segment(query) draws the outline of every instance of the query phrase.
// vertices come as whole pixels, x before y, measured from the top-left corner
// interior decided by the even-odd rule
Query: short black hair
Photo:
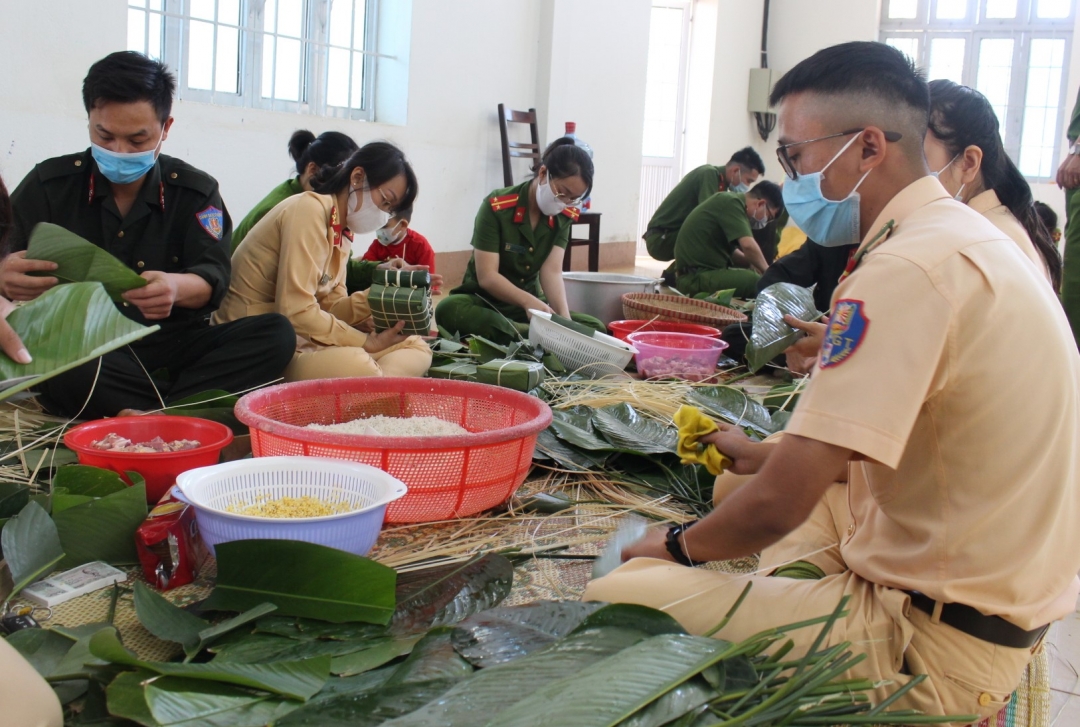
[[[164,124],[170,115],[176,84],[175,79],[164,64],[134,51],[120,51],[111,54],[92,64],[83,82],[82,93],[84,106],[88,114],[100,102],[129,103],[148,101],[153,106],[160,122]]]
[[[764,200],[770,208],[777,210],[778,214],[782,212],[785,208],[781,188],[778,184],[767,180],[762,180],[749,190],[748,195],[754,198]]]
[[[561,179],[573,176],[580,176],[586,185],[585,197],[591,194],[593,182],[594,166],[591,158],[588,153],[578,145],[572,137],[564,136],[553,141],[544,151],[539,161],[533,168],[533,173],[538,173],[540,165],[545,166],[551,178]]]
[[[1058,216],[1050,206],[1041,201],[1035,201],[1033,205],[1036,213],[1043,223],[1047,230],[1051,232],[1057,228],[1058,224]]]
[[[770,104],[776,106],[788,95],[805,92],[828,94],[864,94],[876,97],[890,104],[901,103],[918,111],[928,120],[930,107],[930,95],[926,80],[906,55],[897,49],[880,42],[855,41],[836,45],[823,49],[799,63],[785,74],[775,85],[770,97]]]
[[[729,163],[734,163],[751,170],[755,170],[760,174],[765,174],[765,168],[764,163],[758,152],[751,147],[748,146],[735,152],[730,158]]]
[[[383,141],[368,142],[344,161],[335,165],[322,166],[311,179],[312,188],[318,194],[336,194],[349,186],[352,173],[358,167],[365,171],[365,181],[369,188],[373,189],[403,174],[406,182],[406,191],[391,214],[396,214],[398,210],[411,207],[418,192],[417,178],[411,166],[400,149],[391,143]]]
[[[290,138],[288,145],[289,154],[295,161],[298,174],[303,174],[309,163],[315,163],[317,168],[328,165],[336,165],[345,160],[359,148],[355,141],[344,133],[333,131],[324,132],[317,137],[310,130],[297,130]]]

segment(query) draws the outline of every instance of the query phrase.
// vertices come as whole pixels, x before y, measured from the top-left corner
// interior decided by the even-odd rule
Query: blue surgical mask
[[[828,200],[821,191],[821,182],[828,167],[855,142],[857,135],[843,146],[821,171],[808,174],[801,174],[795,179],[786,180],[782,189],[785,206],[792,220],[814,242],[825,247],[834,247],[859,243],[860,197],[856,191],[870,172],[865,173],[850,194],[842,200]]]
[[[732,192],[744,194],[749,191],[750,187],[745,184],[740,182],[739,184],[732,185],[730,189]]]
[[[92,156],[102,174],[111,182],[115,184],[128,184],[136,181],[148,173],[155,163],[157,152],[161,145],[161,138],[154,149],[141,152],[126,153],[114,152],[91,142]]]

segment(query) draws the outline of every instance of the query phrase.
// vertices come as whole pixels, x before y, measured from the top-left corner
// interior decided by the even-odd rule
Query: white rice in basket
[[[457,436],[469,434],[468,430],[454,423],[430,416],[410,417],[389,417],[380,415],[375,417],[355,419],[351,421],[326,425],[313,423],[306,426],[308,428],[323,431],[374,436],[412,437],[427,436]]]

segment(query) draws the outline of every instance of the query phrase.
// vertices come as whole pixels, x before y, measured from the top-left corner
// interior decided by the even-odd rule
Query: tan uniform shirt
[[[254,226],[234,253],[229,291],[211,321],[220,323],[266,312],[277,312],[287,317],[297,331],[297,351],[311,351],[330,346],[363,346],[368,336],[352,327],[370,315],[366,291],[347,295],[344,281],[352,243],[343,232],[332,197],[305,192],[286,199],[276,206]]]
[[[853,522],[841,544],[842,557],[854,572],[872,582],[895,588],[920,591],[939,601],[964,603],[1029,630],[1063,616],[1076,606],[1080,555],[1080,358],[1058,299],[1012,241],[973,210],[953,202],[935,178],[925,176],[895,196],[871,227],[865,246],[890,219],[896,224],[891,236],[866,255],[853,274],[839,284],[817,369],[785,431],[854,450],[867,459],[851,463],[848,490]],[[1022,366],[1009,355],[1009,342],[1024,341]]]
[[[1001,203],[994,190],[986,190],[968,201],[968,206],[982,215],[996,227],[1014,241],[1020,248],[1024,255],[1032,261],[1048,282],[1052,282],[1050,272],[1044,260],[1025,229],[1020,222],[1005,205]]]

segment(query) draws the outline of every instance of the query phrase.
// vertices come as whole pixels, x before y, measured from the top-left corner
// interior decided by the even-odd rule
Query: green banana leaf
[[[717,417],[741,427],[749,427],[762,436],[766,436],[774,432],[773,424],[769,412],[763,405],[752,399],[738,389],[725,386],[715,386],[713,387],[695,387],[687,394],[686,399],[712,416]]]
[[[570,633],[578,633],[610,627],[634,629],[650,636],[670,634],[686,634],[685,630],[674,618],[663,612],[649,607],[635,604],[608,604],[588,615]]]
[[[0,356],[0,382],[8,386],[0,392],[0,401],[66,371],[70,370],[159,330],[159,326],[143,326],[123,316],[112,302],[100,283],[74,283],[55,287],[34,300],[17,308],[7,317],[7,321],[19,335],[34,360],[28,364],[19,364],[5,356]]]
[[[695,677],[671,690],[627,719],[618,723],[622,727],[660,727],[671,724],[675,720],[697,710],[716,697],[718,691],[701,677]]]
[[[398,604],[389,630],[396,635],[414,634],[438,626],[454,624],[466,617],[497,605],[510,593],[513,577],[513,565],[505,558],[496,554],[486,554],[462,563],[399,574],[397,594]]]
[[[419,640],[424,637],[418,635],[387,638],[373,639],[370,646],[332,659],[331,666],[331,672],[339,676],[347,677],[365,673],[384,665],[401,656],[409,654]]]
[[[30,274],[45,277],[55,277],[62,283],[100,282],[113,300],[120,301],[123,292],[147,285],[148,281],[105,250],[64,228],[54,224],[42,222],[36,225],[31,232],[26,253],[26,259],[53,261],[59,266],[56,270]]]
[[[217,584],[204,606],[209,609],[242,611],[265,602],[275,603],[279,614],[314,618],[337,623],[353,621],[386,624],[394,613],[395,598],[394,591],[396,574],[394,570],[366,558],[328,547],[299,541],[258,539],[221,543],[216,548],[218,567]]]
[[[678,433],[676,428],[664,425],[654,420],[641,416],[629,403],[624,402],[594,410],[593,423],[596,429],[618,449],[645,454],[654,454],[675,453],[678,441]]]
[[[109,627],[99,631],[90,638],[90,653],[97,658],[116,664],[146,669],[165,676],[172,676],[226,683],[263,690],[295,699],[306,700],[318,692],[324,684],[329,675],[330,657],[325,657],[289,662],[275,662],[268,664],[185,664],[166,662],[153,662],[141,660],[122,645],[114,628]]]
[[[90,648],[90,644],[95,634],[106,629],[112,629],[109,625],[102,623],[88,624],[63,658],[54,668],[50,678],[55,680],[64,679],[87,679],[95,677],[101,668],[109,666],[108,662],[92,655]]]
[[[270,634],[234,632],[234,634],[220,639],[209,646],[208,651],[214,655],[213,662],[258,663],[278,660],[278,656],[294,646],[297,640]]]
[[[545,648],[571,632],[590,614],[602,607],[600,603],[572,601],[540,601],[518,606],[493,608],[469,617],[458,624],[453,631],[452,641],[457,652],[475,666],[485,668],[513,660]]]
[[[88,562],[101,561],[115,565],[133,564],[138,562],[134,533],[146,518],[147,512],[145,486],[140,478],[136,484],[113,493],[55,513],[53,517],[65,555],[60,568],[71,568]]]
[[[164,597],[137,580],[134,585],[134,601],[137,618],[146,629],[159,638],[181,644],[189,661],[220,637],[275,610],[276,606],[269,603],[263,603],[241,614],[216,624],[212,624],[176,606]]]
[[[478,364],[483,364],[496,359],[509,358],[507,347],[501,345],[479,336],[472,336],[469,340],[469,352],[478,356],[477,360]]]
[[[300,707],[302,703],[295,700],[255,692],[235,685],[174,677],[164,677],[152,681],[144,687],[144,696],[150,712],[155,721],[164,727],[175,725],[209,727],[261,727],[272,723]]]
[[[607,451],[614,449],[611,443],[599,437],[596,432],[593,416],[595,410],[585,406],[577,406],[565,409],[552,409],[552,422],[550,426],[558,438],[575,447],[582,450]]]
[[[87,465],[74,464],[60,467],[56,471],[52,484],[54,488],[65,488],[69,494],[94,498],[104,497],[123,490],[129,486],[117,472]]]
[[[515,703],[488,723],[489,727],[542,727],[555,724],[565,727],[613,727],[721,659],[731,645],[719,640],[696,636],[667,634],[654,636],[600,662],[586,672],[569,675],[534,692],[530,696]]]
[[[154,719],[145,698],[144,683],[159,676],[151,671],[142,669],[120,673],[106,688],[107,707],[110,714],[115,717],[129,720],[145,727],[160,727],[160,723]]]
[[[549,427],[539,433],[534,454],[535,459],[550,459],[563,468],[575,471],[584,471],[600,469],[609,457],[596,450],[583,450],[569,445],[560,440]]]
[[[746,348],[746,358],[751,371],[755,372],[796,342],[802,334],[783,321],[786,314],[807,322],[817,320],[822,314],[816,310],[811,290],[789,283],[777,283],[767,287],[758,294],[752,317],[752,333]]]
[[[455,685],[438,699],[404,716],[386,723],[387,727],[428,727],[435,724],[444,727],[471,727],[477,724],[477,715],[483,715],[487,721],[497,717],[502,711],[547,685],[571,675],[585,673],[596,664],[647,638],[645,633],[634,629],[611,627],[574,633],[543,650],[510,662],[482,669]],[[560,724],[553,721],[548,725]]]
[[[388,723],[396,718],[408,715],[440,698],[458,682],[452,679],[440,679],[425,682],[407,683],[389,687],[372,689],[359,693],[335,695],[327,698],[313,700],[275,723],[275,727],[374,727]]]
[[[0,541],[11,575],[14,586],[8,597],[9,601],[24,588],[54,570],[66,555],[55,524],[43,508],[32,500],[19,513],[8,520],[0,534]]]
[[[474,672],[473,667],[455,651],[451,640],[452,629],[448,627],[436,627],[431,630],[416,644],[408,658],[397,667],[385,683],[387,687],[408,683],[423,682],[438,679],[462,680]]]
[[[0,482],[0,518],[5,519],[13,517],[25,507],[30,501],[30,490],[28,486],[24,484],[11,482]]]
[[[55,673],[56,668],[71,649],[75,642],[52,629],[40,628],[30,628],[17,631],[5,637],[8,644],[16,649],[34,668],[44,678],[49,678]]]
[[[364,623],[332,623],[320,620],[307,618],[293,618],[296,634],[292,636],[302,640],[315,639],[327,639],[345,641],[384,636],[386,632],[385,627],[379,625]],[[272,617],[267,617],[259,620],[260,630],[265,622]]]
[[[785,429],[793,413],[794,412],[777,410],[771,413],[770,417],[774,431],[781,431]]]

